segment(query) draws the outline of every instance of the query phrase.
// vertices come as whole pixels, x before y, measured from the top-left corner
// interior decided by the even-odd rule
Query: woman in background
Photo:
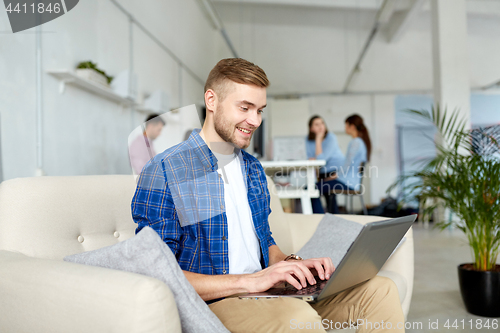
[[[319,169],[318,181],[321,180],[334,177],[337,171],[344,163],[345,158],[338,144],[337,138],[334,134],[329,132],[323,119],[320,116],[316,115],[311,117],[308,124],[309,128],[309,133],[306,142],[306,152],[309,160],[317,159],[326,161],[326,164]],[[313,198],[311,201],[314,212],[323,212],[323,208],[321,206],[321,202],[319,198]],[[329,193],[325,194],[328,203],[329,199]]]
[[[328,131],[323,119],[320,116],[316,115],[309,120],[309,133],[306,142],[306,149],[307,157],[310,161],[311,159],[326,160],[326,165],[320,168],[320,172],[319,177],[320,179],[328,177],[334,174],[344,163],[344,156],[340,148],[339,148],[336,136]]]
[[[371,143],[368,132],[362,118],[358,115],[354,114],[345,119],[345,132],[353,138],[349,143],[346,156],[343,164],[338,170],[336,174],[319,180],[316,187],[320,189],[320,193],[326,196],[329,208],[329,212],[333,214],[338,214],[339,212],[335,194],[329,192],[334,189],[343,190],[360,190],[361,177],[359,170],[361,163],[369,161],[371,153]],[[317,198],[313,200],[313,213],[324,213],[320,200]]]

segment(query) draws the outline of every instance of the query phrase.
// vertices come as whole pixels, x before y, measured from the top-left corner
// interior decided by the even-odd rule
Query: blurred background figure
[[[317,186],[321,194],[326,196],[329,212],[333,214],[338,214],[339,212],[335,194],[330,192],[333,190],[360,190],[361,179],[360,166],[369,161],[371,153],[371,142],[368,131],[361,116],[355,114],[346,118],[345,123],[345,132],[353,138],[349,143],[343,165],[339,167],[336,173],[319,179]],[[325,213],[319,198],[312,199],[313,213]]]
[[[317,159],[326,161],[326,165],[320,168],[319,171],[318,180],[320,181],[324,179],[334,177],[337,171],[344,163],[345,158],[339,146],[337,138],[334,133],[329,132],[323,119],[319,115],[315,115],[310,118],[308,125],[309,129],[309,133],[306,140],[306,147],[307,159],[312,160]],[[315,205],[321,206],[320,198],[311,199],[313,207],[313,212],[322,211],[317,206],[315,211],[314,209]],[[329,203],[329,193],[324,194],[320,192],[326,199]]]
[[[325,178],[335,173],[344,163],[344,156],[339,146],[335,134],[329,132],[323,119],[320,116],[316,115],[311,117],[308,124],[309,128],[309,133],[306,142],[306,149],[307,157],[310,161],[311,159],[326,160],[326,165],[320,168],[319,179]]]
[[[143,130],[142,135],[137,136],[131,143],[129,146],[129,155],[130,161],[134,174],[139,174],[146,163],[156,155],[152,142],[160,135],[162,130],[165,125],[165,121],[157,114],[150,114],[146,119],[144,124],[142,126]]]

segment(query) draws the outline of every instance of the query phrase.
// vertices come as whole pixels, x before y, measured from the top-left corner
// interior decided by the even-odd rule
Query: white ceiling
[[[342,93],[349,74],[352,70],[374,25],[382,0],[211,0],[239,56],[254,62],[265,70],[271,81],[270,94],[325,93]],[[381,27],[370,46],[361,64],[361,70],[349,86],[349,92],[396,92],[423,91],[432,89],[432,75],[431,24],[429,6],[426,0],[391,0],[395,6],[389,12],[389,19]],[[483,86],[500,79],[500,0],[468,0],[468,24],[472,87]],[[394,41],[389,38],[394,31],[398,33]]]
[[[384,0],[321,0],[211,0],[215,3],[228,3],[247,4],[270,5],[292,6],[303,7],[313,7],[334,8],[367,9],[378,9]],[[399,0],[402,6],[406,6],[409,4],[410,0]]]

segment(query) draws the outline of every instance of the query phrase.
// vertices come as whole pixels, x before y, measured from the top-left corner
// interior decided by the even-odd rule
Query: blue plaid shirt
[[[158,154],[145,165],[138,180],[138,185],[131,206],[133,218],[138,225],[136,233],[146,226],[153,228],[168,245],[176,257],[182,270],[211,275],[229,274],[228,243],[228,229],[224,196],[224,182],[217,172],[217,159],[200,136],[198,128],[192,132],[189,139]],[[261,264],[263,268],[269,266],[269,247],[276,244],[271,235],[268,219],[271,209],[266,177],[260,162],[242,149],[242,173],[245,177],[247,196],[257,237],[260,243],[261,255]]]

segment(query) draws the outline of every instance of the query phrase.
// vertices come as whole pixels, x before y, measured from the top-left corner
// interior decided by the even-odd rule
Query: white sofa
[[[130,204],[136,185],[133,176],[108,176],[43,177],[14,179],[0,183],[0,333],[71,332],[181,332],[179,317],[172,293],[166,285],[159,280],[141,275],[102,268],[75,264],[62,261],[64,256],[105,247],[132,237],[136,226],[131,218]],[[285,253],[295,252],[311,237],[322,215],[287,214],[283,212],[271,181],[272,211],[270,218],[271,227],[275,240]],[[381,274],[391,277],[398,284],[404,313],[408,313],[413,284],[413,238],[410,229],[406,241],[385,265]],[[363,223],[380,219],[372,216],[342,216],[348,219]]]

